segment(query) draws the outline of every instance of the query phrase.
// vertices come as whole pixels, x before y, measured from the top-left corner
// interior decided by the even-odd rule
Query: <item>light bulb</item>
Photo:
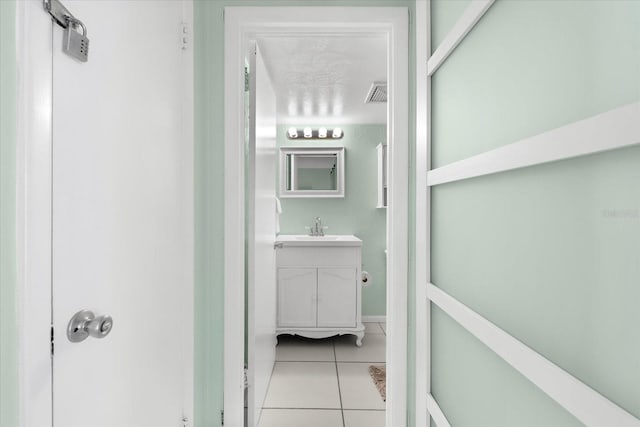
[[[334,128],[332,134],[332,138],[340,138],[342,136],[342,132],[341,128]]]
[[[298,133],[296,128],[292,127],[288,129],[288,132],[289,138],[294,139],[298,137]]]
[[[321,138],[326,138],[327,136],[327,129],[323,127],[320,127],[318,131],[318,137]]]
[[[312,136],[312,129],[309,127],[305,127],[303,133],[305,138],[311,138]]]

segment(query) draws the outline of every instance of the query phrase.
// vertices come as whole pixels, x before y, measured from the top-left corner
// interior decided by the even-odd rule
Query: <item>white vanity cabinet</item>
[[[361,240],[353,236],[279,236],[276,243],[277,249],[277,334],[291,334],[314,338],[323,338],[335,335],[352,334],[357,337],[356,345],[360,346],[364,335],[364,327],[361,320],[361,285],[359,280],[361,269]]]
[[[316,327],[317,311],[317,269],[313,268],[282,268],[278,267],[277,290],[278,294],[277,303],[277,326],[286,328],[305,327]]]

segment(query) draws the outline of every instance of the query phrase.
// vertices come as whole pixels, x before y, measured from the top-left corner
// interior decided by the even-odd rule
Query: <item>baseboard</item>
[[[373,315],[371,316],[362,316],[362,322],[373,323],[385,323],[386,321],[386,315]]]

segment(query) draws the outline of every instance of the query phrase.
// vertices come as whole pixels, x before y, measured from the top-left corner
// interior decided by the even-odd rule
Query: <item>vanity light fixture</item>
[[[294,127],[290,127],[287,131],[287,135],[288,139],[327,139],[331,140],[340,139],[344,136],[342,129],[338,127],[331,129],[325,127],[321,127],[317,129],[314,129],[310,127],[306,127],[302,129],[298,129]]]
[[[304,138],[312,138],[313,135],[312,130],[310,127],[306,127],[305,129],[304,127],[303,134]]]

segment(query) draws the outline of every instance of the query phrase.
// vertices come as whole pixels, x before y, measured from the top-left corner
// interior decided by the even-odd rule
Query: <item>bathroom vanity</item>
[[[276,238],[277,290],[277,335],[284,334],[298,335],[310,338],[323,338],[335,335],[351,334],[356,336],[356,345],[361,347],[364,334],[364,326],[361,319],[361,287],[360,282],[362,241],[353,235],[329,235],[319,236],[297,235],[281,235]]]

